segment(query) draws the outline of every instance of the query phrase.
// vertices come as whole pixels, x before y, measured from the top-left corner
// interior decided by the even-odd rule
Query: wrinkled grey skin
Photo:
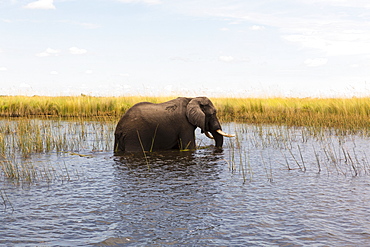
[[[114,152],[117,154],[127,151],[151,151],[175,149],[183,150],[186,149],[195,149],[195,134],[194,132],[197,127],[201,128],[202,133],[208,131],[213,135],[216,148],[222,148],[223,142],[223,136],[215,131],[222,128],[216,116],[216,110],[213,104],[208,98],[204,97],[190,98],[181,97],[169,101],[158,104],[143,102],[136,104],[125,113],[118,123],[115,132]]]

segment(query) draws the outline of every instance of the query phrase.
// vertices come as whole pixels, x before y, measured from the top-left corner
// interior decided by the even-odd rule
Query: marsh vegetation
[[[327,127],[345,130],[361,131],[370,129],[370,98],[254,98],[213,98],[212,101],[218,110],[218,115],[219,119],[225,122],[238,122],[258,124],[279,124],[291,126],[304,126]],[[158,103],[170,100],[175,97],[144,97],[140,96],[130,97],[91,97],[87,96],[69,97],[46,97],[36,96],[32,97],[16,96],[4,96],[0,98],[0,116],[5,117],[43,117],[76,118],[110,118],[117,119],[121,116],[132,106],[136,103],[144,101]]]
[[[0,243],[11,243],[37,246],[41,244],[70,246],[91,244],[106,245],[122,244],[133,245],[167,244],[178,245],[242,245],[248,242],[263,246],[274,245],[308,245],[313,244],[329,246],[367,244],[370,234],[366,229],[367,204],[370,197],[368,192],[370,169],[370,158],[367,151],[370,143],[368,107],[369,99],[212,99],[218,110],[218,115],[225,131],[237,134],[234,138],[225,140],[223,153],[213,153],[212,142],[197,130],[196,135],[198,150],[194,152],[141,153],[137,156],[113,157],[113,133],[119,118],[130,106],[140,101],[162,102],[170,98],[150,98],[140,97],[118,98],[74,97],[1,97],[0,142],[0,214],[4,223],[0,228],[3,238]]]
[[[226,149],[229,157],[227,161],[233,171],[240,171],[245,181],[252,178],[253,172],[250,155],[252,151],[262,148],[259,155],[265,168],[266,176],[271,177],[270,162],[279,162],[284,165],[282,169],[298,169],[304,171],[314,162],[318,173],[336,171],[344,175],[361,175],[370,173],[369,162],[365,151],[357,151],[355,140],[350,148],[343,144],[349,139],[367,138],[369,131],[370,98],[336,99],[313,99],[279,98],[257,99],[217,98],[213,100],[218,111],[217,115],[224,122],[234,122],[237,127],[228,131],[238,134],[235,139],[229,140]],[[111,151],[115,125],[121,115],[135,103],[145,101],[157,103],[165,101],[170,98],[132,97],[90,97],[86,96],[74,97],[0,97],[0,114],[2,118],[0,122],[0,162],[2,176],[20,181],[51,180],[57,178],[68,179],[68,167],[57,168],[52,165],[43,165],[31,161],[34,156],[53,153],[57,155],[85,155],[79,152]],[[268,153],[272,147],[279,151],[279,155]],[[207,142],[200,139],[198,143],[200,147]]]
[[[14,119],[0,119],[0,165],[3,176],[18,182],[32,182],[40,180],[45,180],[50,181],[57,179],[68,180],[70,175],[68,167],[59,165],[57,167],[52,164],[48,164],[40,161],[43,155],[54,154],[58,156],[69,155],[77,155],[83,157],[90,157],[91,153],[112,150],[112,134],[114,131],[114,126],[113,122],[99,121],[88,121],[79,119],[71,120],[63,120],[18,118]],[[90,153],[86,154],[80,153],[81,151]]]
[[[345,132],[332,129],[317,128],[264,125],[236,124],[235,126],[237,135],[235,140],[228,141],[228,164],[231,171],[242,173],[244,182],[253,181],[255,169],[263,169],[265,173],[267,180],[273,181],[273,167],[289,171],[297,171],[328,175],[337,175],[353,177],[356,176],[364,176],[370,174],[370,161],[368,155],[367,149],[370,139],[368,135],[344,133]],[[259,163],[259,167],[254,164]]]

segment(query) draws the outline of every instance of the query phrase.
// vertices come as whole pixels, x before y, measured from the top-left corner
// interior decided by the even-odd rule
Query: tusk
[[[213,139],[215,138],[207,131],[205,131],[205,134],[208,138]]]
[[[229,134],[228,134],[224,132],[220,129],[219,129],[217,130],[216,131],[216,132],[223,136],[228,137],[235,137],[235,135]]]

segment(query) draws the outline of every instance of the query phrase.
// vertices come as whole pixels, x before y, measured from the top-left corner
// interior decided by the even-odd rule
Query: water
[[[87,135],[83,148],[64,153],[53,152],[34,155],[30,158],[36,164],[50,165],[61,168],[52,181],[39,180],[31,183],[21,183],[5,179],[0,179],[0,245],[13,246],[217,246],[367,246],[370,240],[370,187],[367,151],[369,140],[366,136],[353,135],[341,136],[329,131],[313,134],[308,130],[273,126],[254,126],[230,124],[225,127],[228,132],[237,133],[237,137],[227,142],[222,153],[214,153],[212,148],[207,146],[213,142],[204,139],[197,131],[197,138],[203,148],[193,152],[162,152],[149,154],[146,160],[142,155],[114,157],[110,151],[92,151],[95,135]]]

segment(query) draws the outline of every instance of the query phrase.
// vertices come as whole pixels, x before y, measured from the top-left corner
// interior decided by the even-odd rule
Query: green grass
[[[115,122],[97,121],[85,121],[88,119],[76,119],[72,121],[66,120],[46,120],[23,118],[5,118],[0,121],[0,181],[2,177],[10,179],[16,182],[28,182],[62,180],[70,180],[69,169],[56,164],[43,163],[38,160],[40,154],[44,154],[53,153],[57,155],[78,155],[82,157],[91,157],[91,155],[79,154],[80,151],[86,152],[109,151],[113,150],[113,135]]]

